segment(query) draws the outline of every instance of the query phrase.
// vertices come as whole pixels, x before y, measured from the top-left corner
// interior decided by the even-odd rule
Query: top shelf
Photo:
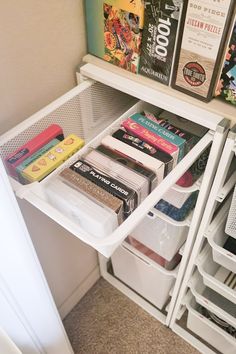
[[[171,98],[178,99],[187,103],[194,106],[204,110],[217,116],[220,116],[229,119],[231,122],[231,126],[236,123],[236,108],[232,105],[222,101],[221,99],[215,98],[210,101],[211,102],[206,103],[185,94],[173,89],[170,87],[140,75],[134,74],[107,62],[92,55],[89,54],[83,57],[83,62],[95,65],[99,68],[107,70],[111,73],[117,74],[121,77],[143,85],[148,88],[153,89],[159,92],[169,96],[171,102]]]

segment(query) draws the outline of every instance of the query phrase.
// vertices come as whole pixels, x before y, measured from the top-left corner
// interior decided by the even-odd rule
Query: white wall
[[[0,94],[1,99],[0,110],[0,134],[6,131],[73,87],[76,83],[75,78],[75,69],[82,57],[86,52],[86,42],[82,0],[49,0],[45,1],[33,0],[1,0],[0,5]],[[57,305],[63,317],[87,288],[85,284],[89,285],[94,280],[95,273],[93,271],[97,264],[97,253],[83,244],[26,203],[21,201],[20,205],[41,263]],[[86,277],[91,275],[86,284]]]

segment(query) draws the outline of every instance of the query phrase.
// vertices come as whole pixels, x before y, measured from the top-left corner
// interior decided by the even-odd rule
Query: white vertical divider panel
[[[6,174],[2,161],[0,159],[0,220],[1,224],[0,241],[0,291],[1,299],[4,299],[6,305],[3,309],[4,301],[1,302],[0,326],[8,332],[8,334],[24,353],[34,354],[36,353],[59,354],[72,354],[73,352],[48,286],[36,254],[19,208]],[[18,345],[19,337],[19,330],[24,335],[25,343],[23,340]],[[10,312],[5,311],[8,307]],[[13,318],[17,319],[16,323]]]
[[[218,165],[218,169],[208,199],[200,225],[198,231],[192,252],[192,254],[188,264],[188,266],[184,275],[183,281],[176,304],[175,308],[172,315],[170,325],[171,329],[175,324],[177,316],[179,310],[186,291],[188,282],[194,269],[195,265],[196,258],[200,251],[204,240],[204,235],[211,221],[213,214],[215,210],[217,196],[224,184],[229,167],[231,162],[234,155],[234,149],[235,143],[236,133],[229,132],[228,137],[226,140],[222,154]]]
[[[3,331],[0,327],[0,352],[6,354],[22,354],[22,353],[19,349],[9,337],[5,331]]]
[[[217,203],[217,199],[222,197],[222,192],[230,165],[235,154],[236,130],[236,126],[234,126],[228,134],[220,159],[212,187],[204,211],[193,248],[190,260],[186,269],[176,303],[175,307],[173,311],[170,323],[170,328],[179,335],[204,354],[211,354],[216,353],[199,339],[183,328],[177,323],[178,318],[178,314],[184,301],[188,287],[188,283],[195,268],[196,263],[196,259],[201,250],[205,237],[211,230],[211,222]]]
[[[214,133],[213,140],[209,156],[207,165],[203,177],[202,184],[200,189],[199,194],[192,218],[187,240],[186,240],[184,252],[180,266],[179,272],[180,276],[178,276],[176,281],[176,285],[174,289],[172,297],[177,300],[178,294],[189,260],[192,256],[191,250],[192,250],[197,232],[203,216],[204,211],[204,207],[206,204],[219,162],[221,154],[225,141],[228,132],[228,128],[226,120],[222,120],[218,127]],[[167,323],[170,323],[176,300],[171,302],[169,312],[167,318]]]

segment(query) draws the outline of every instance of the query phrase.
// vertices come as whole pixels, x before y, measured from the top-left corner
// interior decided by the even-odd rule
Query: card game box
[[[145,141],[156,148],[159,149],[172,156],[173,160],[173,166],[175,167],[178,161],[179,154],[179,150],[177,146],[169,142],[149,129],[143,126],[132,119],[132,116],[122,122],[122,126],[129,132],[133,135],[137,136],[140,139]]]
[[[208,128],[205,127],[192,121],[186,119],[173,113],[164,110],[159,114],[154,116],[159,118],[156,119],[164,120],[170,124],[177,127],[179,129],[183,132],[186,132],[198,138],[202,138],[207,132]],[[149,114],[149,113],[145,111],[144,114]]]
[[[142,152],[137,150],[133,147],[128,145],[117,139],[111,136],[107,136],[102,139],[101,143],[105,146],[121,155],[125,156],[130,159],[134,160],[137,163],[142,165],[147,168],[151,170],[156,174],[158,182],[158,184],[163,180],[164,176],[164,171],[165,167],[163,162],[159,160],[147,155]]]
[[[226,0],[222,1],[210,0],[190,0],[184,2],[182,15],[179,33],[183,33],[181,37],[179,35],[171,86],[182,92],[207,102],[214,96],[214,91],[215,83],[228,34],[235,5],[235,0]]]
[[[64,139],[62,128],[56,124],[52,124],[40,133],[34,137],[8,156],[5,159],[6,168],[11,176],[17,179],[18,175],[16,170],[17,166],[21,164],[25,159],[32,155],[38,150],[55,138],[60,140]]]
[[[41,180],[54,170],[71,156],[80,149],[84,146],[84,140],[78,137],[74,134],[70,134],[62,141],[32,163],[25,168],[21,173],[22,177],[29,182],[39,181]]]
[[[158,180],[156,174],[151,170],[147,168],[141,164],[136,163],[133,159],[129,159],[129,158],[123,155],[119,154],[119,153],[108,148],[103,145],[100,145],[95,149],[108,156],[112,159],[116,161],[120,164],[125,166],[140,175],[144,177],[148,180],[149,188],[149,192],[150,192],[157,186],[158,182]]]
[[[134,73],[137,73],[139,63],[141,47],[141,40],[143,24],[144,10],[144,5],[142,0],[134,0],[130,1],[120,0],[85,0],[85,9],[87,33],[88,52],[109,62]]]
[[[104,206],[112,210],[116,213],[119,225],[123,222],[123,201],[118,198],[108,192],[86,178],[69,168],[65,168],[59,175],[59,177],[63,182],[82,193],[100,205],[104,207]]]
[[[77,162],[70,166],[72,170],[81,175],[105,190],[123,201],[124,215],[125,218],[129,216],[136,207],[138,206],[137,195],[135,191],[127,186],[116,179],[101,171],[83,160],[78,160]]]
[[[143,115],[139,113],[138,113],[131,115],[131,119],[133,120],[143,127],[144,127],[148,129],[179,149],[178,161],[179,161],[184,157],[185,151],[185,144],[186,140],[182,137],[179,135],[174,134],[171,130],[167,129],[156,122],[157,121],[149,118],[151,117]]]
[[[178,37],[178,28],[182,5],[183,0],[151,0],[145,2],[145,8],[144,27],[142,39],[140,66],[139,73],[152,79],[160,82],[169,86],[172,71],[177,35]]]
[[[84,160],[96,168],[112,177],[117,179],[136,192],[138,199],[138,204],[140,204],[149,193],[149,181],[147,177],[142,175],[131,169],[123,164],[121,164],[116,160],[105,154],[100,151],[95,150],[91,150],[84,158]]]
[[[171,124],[168,119],[168,115],[167,114],[167,119],[164,119],[160,117],[157,117],[151,113],[147,112],[144,112],[145,116],[153,121],[165,129],[169,131],[168,132],[178,136],[185,140],[184,149],[184,155],[188,153],[191,149],[199,140],[199,138],[193,134],[183,129],[181,129],[175,124],[177,123]]]
[[[112,134],[113,137],[125,143],[146,154],[163,162],[165,165],[164,177],[172,170],[173,166],[173,158],[168,154],[161,150],[155,148],[146,142],[133,135],[129,134],[129,133],[122,129],[118,130]]]

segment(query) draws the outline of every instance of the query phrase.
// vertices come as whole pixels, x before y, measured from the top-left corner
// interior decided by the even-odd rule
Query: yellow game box
[[[74,134],[70,134],[70,135],[51,149],[46,153],[31,164],[22,171],[22,175],[24,179],[28,182],[40,181],[41,180],[54,170],[71,156],[80,149],[84,146],[84,140],[78,137]]]

